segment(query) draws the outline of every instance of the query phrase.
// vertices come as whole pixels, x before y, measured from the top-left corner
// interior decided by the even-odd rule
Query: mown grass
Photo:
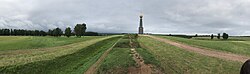
[[[135,61],[133,60],[131,55],[130,54],[130,49],[128,48],[113,48],[105,59],[103,63],[100,66],[98,70],[98,74],[126,74],[128,72],[128,68],[131,67],[135,66]]]
[[[97,73],[100,74],[126,74],[128,72],[128,68],[131,67],[135,67],[135,62],[132,57],[130,50],[131,48],[129,44],[130,42],[129,43],[129,38],[127,36],[129,35],[126,35],[122,37],[122,38],[109,53],[108,55],[101,64],[99,68],[98,69]]]
[[[191,74],[238,74],[242,63],[230,61],[228,61],[216,58],[206,56],[187,51],[183,49],[175,47],[159,41],[153,39],[148,37],[141,37],[137,40],[143,45],[141,46],[147,49],[147,50],[155,56],[156,60],[157,60],[160,62],[160,66],[163,68],[165,73],[174,74],[184,74],[182,73]]]
[[[146,50],[140,47],[140,45],[137,40],[137,39],[134,34],[128,34],[122,37],[124,38],[122,39],[116,44],[115,48],[113,48],[109,54],[105,59],[104,61],[100,66],[98,70],[98,74],[126,74],[128,73],[128,69],[133,67],[134,68],[136,67],[136,63],[132,57],[132,54],[130,50],[132,47],[128,44],[130,44],[130,36],[133,43],[133,48],[135,48],[138,53],[143,57],[145,65],[146,64],[150,64],[155,66],[153,67],[157,67],[157,69],[161,69],[159,61],[156,60],[153,55]]]
[[[19,50],[5,51],[1,51],[0,54],[0,67],[4,66],[15,65],[21,65],[33,62],[45,60],[49,60],[54,59],[61,56],[74,53],[81,49],[96,43],[100,41],[114,37],[118,37],[116,36],[109,36],[101,38],[87,40],[85,41],[69,44],[67,45],[59,46],[44,48],[33,49],[27,50]]]
[[[85,72],[91,65],[95,63],[100,56],[104,53],[104,51],[111,47],[119,38],[120,37],[112,37],[114,38],[107,39],[96,43],[80,50],[72,54],[66,55],[59,57],[56,58],[52,60],[48,60],[35,62],[22,65],[15,66],[11,66],[1,67],[0,69],[0,73],[3,74],[7,73],[8,74],[81,74]]]
[[[173,41],[184,43],[190,45],[199,47],[204,48],[208,48],[212,50],[217,50],[227,52],[238,54],[249,56],[250,56],[250,41],[243,41],[248,39],[233,38],[230,40],[210,40],[206,38],[201,39],[201,38],[188,39],[184,38],[175,37],[163,36],[159,36],[165,38],[166,38]]]
[[[160,64],[160,62],[159,61],[155,59],[155,55],[154,55],[147,50],[148,49],[141,48],[137,48],[136,50],[143,58],[145,64],[150,64],[154,65],[159,68],[161,69]]]
[[[129,39],[121,39],[115,46],[115,48],[130,48],[129,43]]]
[[[92,39],[100,38],[103,36],[86,36],[81,38],[71,37],[70,38],[64,37],[55,37],[47,36],[43,37],[33,36],[0,36],[0,51],[7,50],[12,50],[29,49],[44,48],[48,47],[59,46],[73,43],[80,42]]]

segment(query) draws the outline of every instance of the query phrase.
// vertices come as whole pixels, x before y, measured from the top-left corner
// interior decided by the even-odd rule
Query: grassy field
[[[84,48],[80,47],[82,48],[78,51],[74,53],[68,55],[64,55],[51,60],[47,60],[34,62],[26,64],[20,65],[9,66],[1,67],[0,70],[1,74],[5,73],[16,74],[81,74],[85,72],[92,64],[96,62],[98,58],[102,55],[104,51],[111,47],[119,38],[120,37],[111,37],[113,38],[106,39],[99,42],[93,44]],[[55,54],[59,54],[61,53],[57,53]],[[49,55],[48,56],[49,58]]]
[[[174,46],[169,45],[165,43],[152,39],[148,37],[141,37],[137,40],[141,43],[141,46],[150,52],[160,63],[160,67],[162,67],[165,73],[176,74],[181,74],[185,73],[190,74],[238,74],[242,63],[229,61],[224,60],[216,58],[206,56],[190,52],[186,51],[183,49],[178,48]]]
[[[102,37],[100,36],[86,36],[81,38],[69,37],[71,38],[63,37],[55,37],[47,36],[43,37],[35,36],[0,36],[0,51],[7,50],[12,50],[29,49],[33,49],[40,48],[51,47],[64,45],[73,43],[80,42],[93,39],[100,38]],[[16,46],[13,46],[14,45]]]
[[[81,49],[96,43],[103,40],[114,37],[117,37],[115,36],[107,36],[109,37],[104,37],[93,39],[87,40],[80,42],[70,44],[61,46],[50,47],[46,48],[42,48],[26,50],[19,50],[5,51],[1,51],[0,54],[0,67],[4,66],[15,65],[20,65],[32,62],[55,59],[57,57],[59,57],[65,55],[74,53]]]
[[[249,56],[250,56],[250,38],[246,37],[233,37],[228,40],[219,40],[215,38],[214,40],[211,40],[207,37],[200,37],[189,39],[177,37],[163,36],[159,36],[165,38],[166,38],[173,41],[179,42],[190,45],[203,48],[207,48],[212,50],[216,50],[226,52],[238,54]]]
[[[113,48],[107,57],[106,57],[104,61],[100,66],[98,70],[98,74],[126,74],[128,72],[128,68],[131,67],[135,66],[135,62],[132,58],[130,54],[130,49],[128,48],[114,48],[114,50]]]
[[[130,67],[134,67],[135,65],[135,61],[133,60],[130,52],[129,39],[128,39],[124,37],[122,37],[124,38],[120,40],[116,45],[110,52],[106,58],[105,58],[104,62],[102,62],[99,68],[97,73],[100,74],[126,74],[128,72],[128,68]]]
[[[131,50],[130,52],[131,46],[129,45],[130,41],[130,38],[127,36],[131,36],[131,39],[133,43],[132,45],[134,46],[136,50],[143,58],[145,64],[150,64],[155,66],[153,67],[157,67],[157,69],[161,69],[161,67],[159,67],[160,63],[161,62],[157,61],[151,53],[145,49],[141,48],[139,44],[135,35],[126,35],[122,37],[124,38],[120,40],[115,47],[109,54],[107,58],[106,57],[104,61],[101,65],[98,70],[98,74],[126,74],[128,73],[128,69],[134,67],[134,68],[137,67],[136,62],[133,60]]]

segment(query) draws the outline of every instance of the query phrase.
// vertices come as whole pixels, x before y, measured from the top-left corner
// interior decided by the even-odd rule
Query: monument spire
[[[142,14],[138,17],[140,17],[139,29],[139,33],[137,34],[143,34],[143,20],[142,22],[143,15]]]

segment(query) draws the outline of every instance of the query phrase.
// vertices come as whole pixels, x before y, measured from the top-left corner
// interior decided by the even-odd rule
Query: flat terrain
[[[42,48],[58,46],[65,45],[73,43],[80,42],[93,39],[100,38],[102,37],[100,36],[92,36],[90,37],[88,36],[80,38],[70,37],[71,38],[63,37],[57,37],[47,36],[43,37],[37,36],[0,36],[0,51],[5,50],[16,50],[31,49]]]
[[[128,73],[128,68],[131,67],[135,67],[135,61],[134,61],[130,52],[129,39],[130,38],[125,38],[125,35],[116,45],[109,53],[102,63],[101,63],[99,68],[97,72],[99,74],[124,74]]]
[[[239,55],[237,55],[235,54],[222,52],[209,50],[201,48],[195,47],[188,45],[184,45],[186,44],[178,43],[173,41],[167,40],[169,39],[160,38],[155,36],[145,35],[146,36],[150,37],[159,41],[161,41],[168,44],[184,49],[187,49],[185,50],[193,52],[208,56],[219,58],[233,61],[246,62],[244,61],[248,60],[249,57],[250,59],[250,57]]]
[[[229,40],[220,40],[216,39],[216,38],[215,36],[214,40],[209,39],[209,37],[202,37],[194,38],[190,39],[177,37],[167,36],[159,36],[173,41],[174,41],[194,46],[204,48],[211,50],[220,51],[224,52],[237,54],[242,55],[250,56],[250,43],[249,45],[250,41],[250,38],[246,37],[233,37],[231,38],[230,36]]]
[[[77,73],[83,73],[101,56],[103,52],[109,48],[118,40],[119,36],[109,36],[107,37],[103,37],[95,39],[83,41],[84,42],[79,42],[71,44],[61,46],[51,47],[45,49],[43,48],[26,50],[22,50],[8,51],[9,53],[8,54],[4,53],[1,54],[2,58],[0,61],[1,61],[2,67],[0,67],[0,72],[3,73],[17,73],[32,74],[36,73],[43,74],[53,74],[58,73],[62,74]],[[19,52],[26,52],[24,53],[17,53]],[[11,62],[11,60],[13,61],[15,62]]]
[[[81,38],[71,37],[70,38],[64,37],[48,37],[16,36],[10,37],[6,36],[0,37],[0,74],[84,74],[152,74],[219,74],[238,74],[243,63],[250,56],[247,48],[248,48],[250,44],[250,38],[246,37],[243,38],[239,37],[235,37],[228,40],[219,40],[217,39],[211,40],[207,37],[197,37],[190,39],[181,38],[177,37],[161,36],[145,36],[132,34],[128,34],[123,36],[119,35],[105,36],[96,36],[90,37],[86,36]]]
[[[160,65],[163,69],[165,73],[171,73],[169,74],[178,73],[189,73],[194,74],[192,73],[198,74],[196,73],[200,74],[205,73],[205,74],[209,73],[209,74],[213,73],[220,74],[235,74],[239,73],[239,69],[240,69],[242,63],[238,62],[229,61],[217,58],[215,58],[199,54],[187,51],[184,49],[179,48],[165,43],[148,37],[140,37],[139,39],[139,43],[140,41],[142,47],[146,48],[149,52],[153,54],[155,57],[160,63]]]

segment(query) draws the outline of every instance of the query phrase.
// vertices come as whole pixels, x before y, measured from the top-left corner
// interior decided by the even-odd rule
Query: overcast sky
[[[125,32],[130,32],[137,33],[139,24],[139,16],[142,11],[144,16],[143,20],[144,24],[145,32],[150,33],[169,33],[192,34],[210,34],[214,33],[215,34],[225,32],[229,33],[231,35],[250,35],[250,0],[0,0],[0,28],[34,29],[46,30],[58,27],[63,29],[67,27],[73,28],[77,23],[86,23],[87,25],[88,31],[105,32],[114,32],[118,33]]]

